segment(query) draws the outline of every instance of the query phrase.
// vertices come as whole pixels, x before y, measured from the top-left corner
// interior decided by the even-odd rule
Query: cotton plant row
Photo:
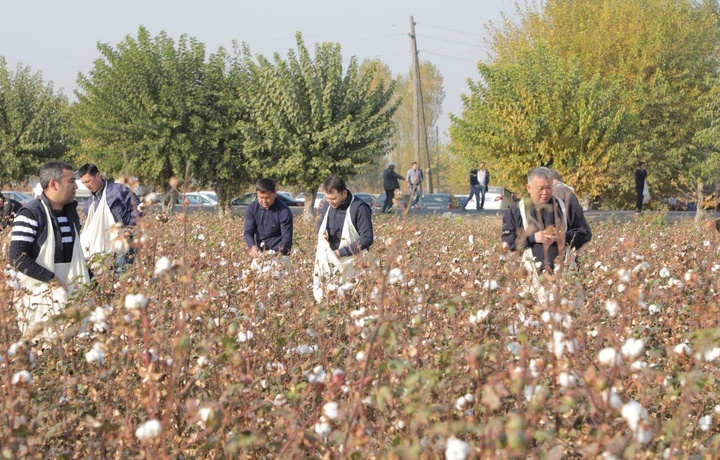
[[[516,254],[504,251],[499,241],[499,219],[431,218],[405,221],[395,218],[377,220],[372,253],[377,262],[352,286],[338,286],[318,305],[310,290],[316,233],[314,224],[297,219],[291,271],[252,270],[241,237],[242,219],[218,221],[193,216],[163,222],[149,218],[143,225],[138,261],[134,269],[118,278],[109,270],[99,270],[97,289],[76,298],[62,319],[63,333],[52,343],[43,346],[21,340],[8,305],[3,311],[2,367],[3,371],[2,433],[10,452],[36,458],[61,455],[100,456],[282,458],[372,456],[470,458],[504,458],[534,456],[632,457],[647,458],[707,455],[716,450],[720,401],[714,390],[720,350],[716,335],[720,243],[716,234],[688,223],[668,226],[641,220],[620,226],[604,222],[593,223],[594,239],[581,256],[579,270],[554,279],[542,300],[530,293]]]

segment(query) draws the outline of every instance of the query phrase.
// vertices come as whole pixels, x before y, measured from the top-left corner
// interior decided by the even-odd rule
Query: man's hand
[[[548,244],[548,245],[553,243],[557,241],[557,236],[554,231],[555,230],[546,229],[537,232],[534,234],[535,242],[543,244]]]
[[[259,248],[255,245],[251,248],[250,249],[250,254],[252,258],[257,258],[261,257],[262,253]]]

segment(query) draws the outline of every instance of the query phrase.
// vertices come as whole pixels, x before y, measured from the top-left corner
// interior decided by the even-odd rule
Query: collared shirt
[[[140,201],[136,194],[130,190],[130,188],[122,184],[103,180],[103,186],[86,200],[85,205],[85,213],[88,214],[91,206],[98,206],[106,186],[107,188],[106,199],[107,203],[116,223],[122,223],[124,227],[136,226],[136,219],[140,214],[138,208]]]
[[[256,245],[261,251],[270,250],[280,252],[284,255],[289,254],[292,246],[293,228],[293,216],[289,207],[276,198],[272,206],[267,210],[256,200],[250,203],[245,212],[244,240],[249,249]]]

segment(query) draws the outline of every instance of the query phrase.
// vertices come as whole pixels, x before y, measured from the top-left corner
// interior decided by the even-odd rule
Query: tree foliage
[[[183,176],[187,162],[193,163],[204,154],[203,146],[207,146],[205,113],[206,109],[201,88],[205,74],[205,46],[194,39],[182,35],[177,45],[164,32],[153,38],[145,28],[140,27],[136,39],[129,36],[115,48],[105,43],[97,44],[100,54],[89,74],[79,76],[78,103],[74,105],[73,118],[74,133],[79,142],[78,153],[95,162],[109,172],[131,172],[142,180],[157,184],[166,184],[173,175]]]
[[[636,161],[641,158],[649,163],[649,182],[658,194],[669,194],[681,183],[690,183],[689,171],[704,160],[705,150],[695,143],[696,115],[718,69],[718,22],[717,6],[714,1],[668,0],[593,0],[585,2],[550,0],[538,8],[521,11],[519,22],[506,21],[496,27],[490,27],[491,62],[479,64],[480,80],[471,84],[462,117],[455,119],[452,130],[454,147],[459,154],[494,159],[490,164],[516,187],[529,167],[542,164],[557,168],[583,194],[609,204],[629,206],[633,186],[632,173]],[[495,136],[498,125],[508,125],[501,136]],[[534,80],[527,67],[541,72]],[[512,136],[507,135],[510,126],[516,126]]]
[[[256,177],[267,176],[287,185],[298,185],[312,200],[306,198],[306,212],[310,213],[317,189],[329,175],[339,175],[347,178],[357,173],[360,168],[388,150],[392,124],[392,117],[397,105],[389,104],[395,85],[373,84],[373,72],[361,76],[356,58],[352,58],[344,75],[341,51],[339,44],[323,43],[315,45],[315,55],[311,56],[298,32],[297,37],[297,53],[291,49],[285,61],[277,52],[271,60],[259,55],[254,59],[247,57],[251,80],[249,96],[249,120],[240,122],[249,169]]]
[[[41,73],[33,73],[29,67],[18,66],[14,72],[8,69],[5,59],[0,56],[0,161],[3,165],[0,169],[0,185],[23,180],[28,176],[37,174],[41,164],[49,160],[62,158],[66,152],[67,100],[60,92],[54,92],[53,83],[44,83]]]

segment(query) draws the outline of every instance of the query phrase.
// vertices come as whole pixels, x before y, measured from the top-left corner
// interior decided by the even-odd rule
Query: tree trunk
[[[308,189],[303,189],[305,196],[304,210],[303,215],[303,219],[309,222],[314,218],[314,205],[317,195],[317,189],[307,190]]]
[[[704,199],[703,190],[703,179],[698,179],[696,195],[697,195],[697,204],[696,209],[695,222],[698,223],[702,220],[703,212],[703,203]]]

